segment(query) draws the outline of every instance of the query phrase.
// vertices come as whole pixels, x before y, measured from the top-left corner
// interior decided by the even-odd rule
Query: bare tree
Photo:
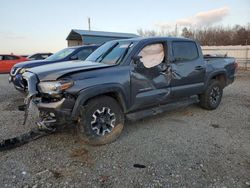
[[[194,33],[189,29],[186,28],[188,27],[184,27],[182,30],[182,34],[181,35],[186,38],[194,38]]]
[[[223,27],[221,26],[204,28],[191,30],[192,29],[183,28],[182,32],[182,36],[188,38],[190,38],[198,40],[201,44],[202,45],[246,45],[250,43],[250,23],[249,23],[245,26],[236,25],[232,28],[233,27]]]
[[[184,27],[182,30],[181,36],[197,40],[202,45],[207,45],[209,46],[214,45],[218,46],[219,45],[246,45],[250,44],[250,23],[249,23],[245,26],[236,25],[233,27],[229,27],[231,26],[225,27],[221,26],[211,27],[196,28],[196,29]],[[174,36],[176,35],[176,31],[163,30],[159,31],[155,30],[148,30],[138,29],[137,31],[139,35],[144,36]]]
[[[140,28],[140,29],[137,30],[137,32],[140,36],[144,37],[157,36],[174,36],[174,32],[171,32],[167,30],[159,30],[161,31],[153,30],[146,30],[146,29],[144,30]]]

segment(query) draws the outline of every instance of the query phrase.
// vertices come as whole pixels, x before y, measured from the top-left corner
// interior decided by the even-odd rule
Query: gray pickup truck
[[[150,38],[137,38],[125,40],[119,40],[107,42],[95,51],[84,61],[73,61],[62,63],[59,66],[55,64],[41,66],[36,68],[32,68],[23,74],[24,78],[27,80],[29,93],[26,99],[26,105],[29,105],[31,101],[38,109],[40,113],[40,119],[37,124],[46,128],[64,123],[75,123],[79,129],[79,134],[83,136],[88,144],[99,145],[111,142],[119,136],[124,126],[124,122],[126,118],[133,120],[156,114],[163,112],[180,103],[190,100],[199,102],[201,107],[210,110],[216,109],[220,103],[223,92],[223,88],[230,84],[234,81],[237,64],[234,58],[228,57],[203,57],[201,49],[198,43],[192,40],[183,38],[161,37],[154,37]]]

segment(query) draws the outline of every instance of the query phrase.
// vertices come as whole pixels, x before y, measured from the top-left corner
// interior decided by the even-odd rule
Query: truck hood
[[[58,63],[46,65],[41,66],[32,68],[27,71],[34,73],[35,74],[36,74],[40,81],[52,80],[56,80],[60,77],[66,74],[71,73],[77,72],[79,71],[83,71],[102,68],[112,66],[114,65],[111,65],[100,63],[88,61],[84,61],[78,60],[76,61],[71,61],[61,62],[59,65]]]

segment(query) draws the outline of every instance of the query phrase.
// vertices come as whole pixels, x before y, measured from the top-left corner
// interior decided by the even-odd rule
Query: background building
[[[71,31],[66,39],[68,42],[68,46],[75,46],[93,44],[101,44],[108,41],[112,40],[121,39],[126,39],[131,38],[138,37],[138,35],[129,33],[125,33],[109,32],[99,31],[83,30],[79,30],[73,29]]]

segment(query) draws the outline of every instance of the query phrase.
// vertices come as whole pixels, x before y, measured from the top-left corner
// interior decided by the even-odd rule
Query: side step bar
[[[171,111],[177,109],[181,107],[188,106],[192,104],[200,102],[197,95],[186,98],[180,99],[178,101],[169,103],[168,104],[160,105],[156,107],[150,108],[143,110],[126,114],[126,118],[130,121],[134,121],[145,118],[146,117],[156,115],[165,112]]]

